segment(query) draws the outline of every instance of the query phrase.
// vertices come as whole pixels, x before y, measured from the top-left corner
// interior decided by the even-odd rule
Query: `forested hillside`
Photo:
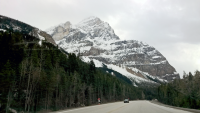
[[[163,103],[175,106],[188,108],[199,109],[200,109],[200,72],[198,71],[196,71],[193,76],[191,72],[189,72],[189,74],[184,73],[183,79],[176,79],[172,82],[164,85],[159,86],[158,89],[158,100]]]
[[[143,99],[145,98],[142,90],[131,85],[122,80],[118,79],[115,77],[96,68],[92,60],[89,64],[88,64],[81,61],[77,55],[73,54],[66,54],[62,52],[56,47],[52,44],[44,41],[42,43],[39,39],[24,33],[16,32],[6,30],[8,31],[0,31],[0,53],[1,51],[0,60],[0,112],[8,112],[13,109],[19,112],[22,111],[27,112],[50,111],[93,104],[97,104],[97,98],[101,98],[101,102],[121,101],[125,98],[130,98],[131,100],[138,99]]]

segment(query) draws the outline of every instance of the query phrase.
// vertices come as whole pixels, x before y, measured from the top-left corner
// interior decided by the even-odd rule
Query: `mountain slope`
[[[46,40],[46,41],[51,43],[55,45],[57,44],[55,42],[50,35],[45,32],[40,30],[37,28],[31,26],[27,24],[11,18],[0,15],[0,29],[3,30],[11,30],[15,32],[19,32],[31,35],[32,36],[36,37],[41,40]]]
[[[180,79],[179,75],[176,71],[175,68],[170,65],[165,57],[157,50],[153,47],[145,43],[135,40],[120,40],[108,23],[104,22],[96,17],[90,17],[85,19],[76,25],[73,25],[69,22],[64,23],[47,30],[47,34],[48,33],[55,39],[57,44],[68,52],[76,53],[78,55],[84,56],[90,59],[94,59],[108,66],[111,65],[121,67],[123,66],[127,73],[126,72],[125,76],[135,78],[134,80],[137,81],[141,79],[144,81],[152,81],[151,77],[155,78],[162,79],[161,81],[171,81],[175,79]],[[146,77],[149,75],[150,77]]]

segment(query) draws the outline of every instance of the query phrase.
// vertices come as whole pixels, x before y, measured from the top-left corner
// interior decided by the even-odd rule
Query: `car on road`
[[[124,99],[124,103],[129,103],[129,99]]]

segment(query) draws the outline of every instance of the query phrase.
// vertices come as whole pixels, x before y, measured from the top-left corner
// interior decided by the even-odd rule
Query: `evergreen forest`
[[[74,54],[69,53],[61,51],[59,48],[45,41],[40,42],[40,40],[36,38],[25,33],[8,30],[4,32],[0,30],[0,53],[1,51],[0,60],[0,112],[9,113],[12,108],[18,112],[35,112],[44,111],[42,112],[52,111],[90,105],[97,104],[97,99],[101,97],[101,103],[104,103],[117,101],[121,101],[125,98],[129,98],[131,100],[144,99],[144,93],[142,89],[135,87],[126,80],[128,79],[123,80],[101,70],[96,68],[94,62],[84,63],[79,57]]]
[[[174,106],[188,108],[196,109],[200,109],[200,72],[196,70],[193,76],[191,72],[190,71],[187,75],[184,71],[183,78],[184,79],[175,79],[174,81],[167,84],[163,84],[158,87],[158,101],[162,102],[162,103]]]
[[[0,31],[0,53],[1,51],[0,60],[0,112],[5,113],[9,113],[13,109],[19,112],[42,112],[55,111],[59,110],[92,105],[98,104],[96,99],[100,98],[102,103],[122,101],[126,98],[133,100],[139,100],[144,99],[149,100],[156,99],[162,103],[174,106],[197,109],[200,109],[200,72],[196,71],[194,74],[190,73],[188,74],[184,73],[183,79],[175,79],[174,81],[157,86],[151,86],[151,84],[146,84],[146,86],[134,87],[132,83],[129,79],[113,70],[109,69],[105,66],[101,68],[96,68],[93,61],[86,63],[82,61],[80,56],[72,53],[69,53],[45,41],[42,41],[24,32],[18,32],[7,29],[6,31]],[[112,72],[116,75],[114,76],[108,73]]]

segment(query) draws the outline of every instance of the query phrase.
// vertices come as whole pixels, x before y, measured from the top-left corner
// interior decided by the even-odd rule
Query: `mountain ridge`
[[[171,81],[175,79],[180,79],[179,75],[176,71],[174,67],[170,65],[166,58],[157,50],[154,47],[140,41],[134,40],[121,40],[115,33],[111,26],[107,23],[96,17],[89,17],[78,23],[75,27],[71,24],[67,32],[57,32],[61,26],[55,27],[52,34],[50,34],[53,38],[59,34],[59,40],[56,40],[57,45],[69,52],[75,53],[87,57],[92,60],[93,59],[97,60],[107,65],[111,64],[119,66],[122,65],[127,68],[128,71],[132,70],[137,69],[144,73],[147,73],[152,76],[157,77],[164,80]],[[134,74],[138,72],[133,71]],[[148,77],[145,78],[148,79]]]
[[[8,30],[12,30],[16,32],[20,32],[28,34],[36,37],[41,40],[45,40],[53,44],[53,45],[57,45],[56,44],[54,40],[50,35],[43,31],[37,28],[25,23],[11,18],[4,16],[0,15],[0,29]]]

